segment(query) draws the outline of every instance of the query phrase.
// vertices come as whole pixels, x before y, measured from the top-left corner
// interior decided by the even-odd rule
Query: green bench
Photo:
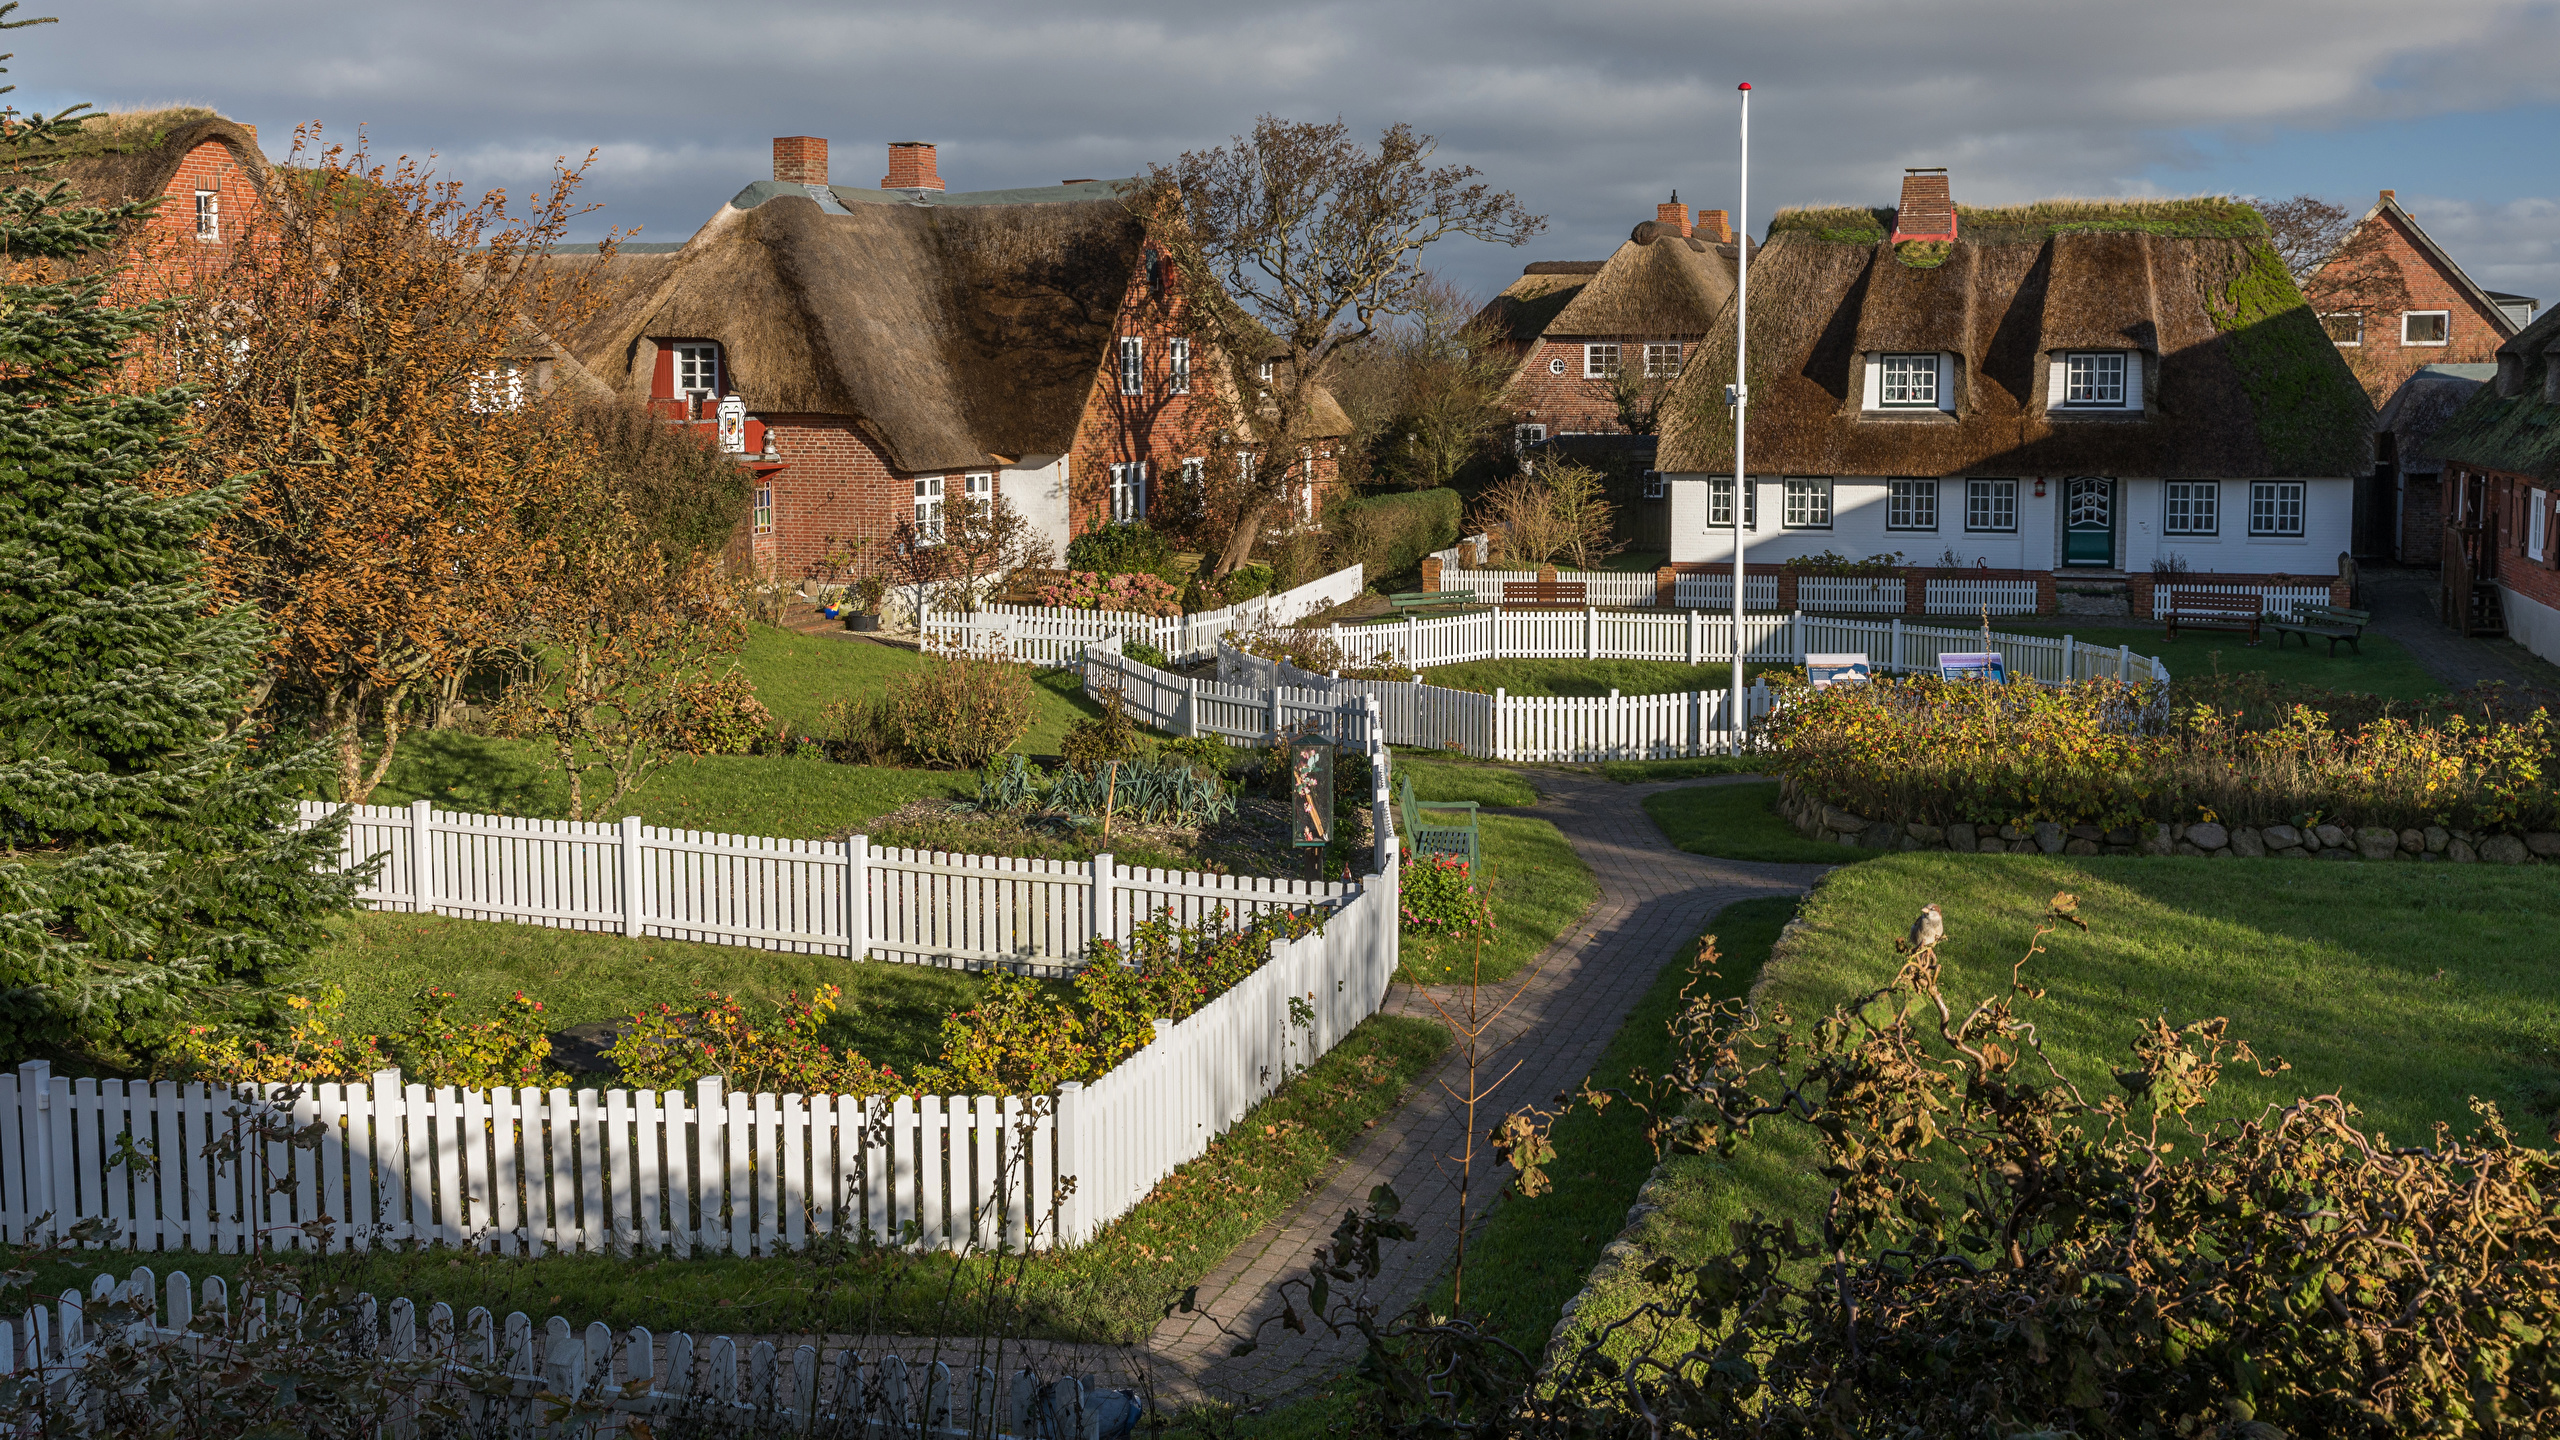
[[[1400,611],[1418,610],[1442,606],[1471,606],[1477,603],[1474,590],[1469,589],[1396,593],[1388,597],[1391,608]]]
[[[2343,640],[2355,654],[2361,655],[2359,641],[2362,630],[2372,619],[2370,611],[2327,605],[2304,604],[2296,606],[2292,620],[2276,622],[2273,627],[2278,634],[2280,650],[2284,647],[2286,635],[2299,635],[2304,641],[2306,652],[2313,637],[2327,639],[2329,657],[2334,658],[2337,644]]]
[[[1468,864],[1471,876],[1478,871],[1479,839],[1476,802],[1422,802],[1415,798],[1412,779],[1408,776],[1402,779],[1400,803],[1404,824],[1413,851],[1420,855],[1451,855],[1461,858]],[[1426,812],[1465,812],[1464,825],[1426,824],[1423,817]]]

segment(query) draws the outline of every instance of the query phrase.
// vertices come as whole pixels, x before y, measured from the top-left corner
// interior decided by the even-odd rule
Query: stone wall
[[[2030,825],[1934,825],[1867,818],[1824,804],[1799,791],[1791,777],[1782,782],[1779,812],[1803,835],[1859,848],[2060,855],[2180,855],[2219,858],[2267,858],[2521,864],[2560,860],[2560,832],[2511,833],[2455,831],[2433,826],[2417,829],[2270,826],[2250,827],[2201,822],[2182,824],[2155,823],[2115,830],[2043,822]]]

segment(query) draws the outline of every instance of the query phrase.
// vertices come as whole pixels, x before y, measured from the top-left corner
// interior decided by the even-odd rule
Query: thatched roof
[[[2495,372],[2495,364],[2457,364],[2425,365],[2405,379],[2384,404],[2375,421],[2376,433],[2391,432],[2396,438],[2399,462],[2404,470],[2427,471],[2437,468],[2428,444],[2436,432]]]
[[[1495,341],[1526,346],[1546,331],[1551,321],[1589,284],[1606,262],[1550,262],[1532,262],[1522,275],[1478,312],[1476,320]]]
[[[2560,485],[2560,404],[2549,399],[2552,372],[2560,365],[2560,306],[2555,306],[2498,347],[2497,379],[2481,386],[2425,442],[2424,453],[2437,460],[2518,475]]]
[[[210,110],[197,107],[101,114],[84,124],[79,136],[50,150],[51,178],[69,182],[87,203],[105,206],[155,199],[163,195],[185,159],[199,145],[209,140],[226,145],[257,184],[265,185],[269,162],[248,130]],[[0,183],[26,183],[24,176],[0,176]]]
[[[1122,302],[1143,258],[1143,223],[1117,198],[1125,182],[1109,181],[1024,190],[941,194],[760,181],[746,187],[679,248],[553,259],[553,264],[602,265],[603,311],[559,336],[588,371],[620,392],[647,395],[647,338],[701,338],[720,342],[730,384],[756,413],[853,416],[902,472],[960,469],[1007,457],[1066,452],[1116,339]],[[1316,434],[1348,430],[1329,394],[1320,400]]]
[[[2354,475],[2367,465],[2371,407],[2265,240],[2264,223],[2244,203],[2211,201],[2055,202],[2003,210],[1961,209],[1958,240],[1891,245],[1892,210],[1782,211],[1751,275],[1750,464],[1754,472],[1857,475],[2094,474],[2217,477]],[[1665,407],[1661,469],[1697,474],[1731,470],[1732,430],[1722,391],[1733,375],[1730,307],[1706,335]],[[2117,418],[2048,415],[2043,400],[2048,353],[2070,347],[2145,351],[2150,395],[2144,412]],[[1862,355],[1875,350],[1951,351],[1960,357],[1953,414],[1879,417],[1862,414]]]
[[[1651,220],[1637,225],[1629,239],[1604,262],[1536,262],[1478,314],[1497,339],[1525,347],[1542,336],[1693,336],[1703,332],[1733,293],[1734,248],[1680,235],[1671,227]]]

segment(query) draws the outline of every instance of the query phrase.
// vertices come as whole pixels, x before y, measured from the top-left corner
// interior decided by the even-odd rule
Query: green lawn
[[[624,1017],[659,1001],[690,1009],[706,988],[768,1005],[832,982],[846,991],[825,1039],[903,1071],[939,1057],[942,1018],[974,1004],[985,978],[966,972],[883,962],[854,965],[838,958],[412,914],[361,911],[332,922],[334,937],[282,979],[287,984],[337,983],[350,997],[344,1021],[350,1031],[380,1033],[399,1028],[420,988],[432,984],[458,994],[457,1014],[478,1019],[517,991],[543,1002],[553,1029]]]
[[[1560,831],[1546,821],[1513,816],[1488,815],[1480,818],[1483,863],[1492,889],[1496,933],[1484,943],[1481,959],[1470,949],[1437,949],[1407,936],[1397,978],[1410,983],[1453,984],[1477,973],[1485,982],[1507,979],[1529,963],[1598,899],[1597,881]]]
[[[1595,768],[1604,777],[1622,784],[1668,781],[1736,774],[1759,773],[1767,767],[1767,758],[1759,756],[1706,756],[1693,758],[1649,761],[1614,761],[1601,763]]]
[[[1775,781],[1684,787],[1646,796],[1642,805],[1673,845],[1693,853],[1737,860],[1783,863],[1851,863],[1887,853],[1808,839],[1800,835],[1773,809],[1781,786]]]
[[[1557,1321],[1562,1305],[1582,1288],[1603,1247],[1614,1239],[1657,1159],[1645,1134],[1649,1120],[1635,1105],[1617,1101],[1597,1110],[1579,1104],[1557,1119],[1550,1133],[1558,1158],[1548,1171],[1551,1188],[1535,1198],[1507,1192],[1471,1242],[1463,1306],[1513,1345],[1534,1353]],[[1617,1033],[1588,1078],[1592,1089],[1646,1094],[1643,1077],[1659,1076],[1677,1059],[1666,1026],[1684,1006],[1683,994],[1695,981],[1695,950],[1672,958]],[[1740,996],[1754,983],[1782,927],[1798,910],[1796,899],[1781,897],[1734,902],[1720,911],[1706,932],[1716,937],[1722,961],[1702,992],[1719,999]],[[1445,1279],[1433,1298],[1435,1308],[1450,1308],[1453,1289]],[[1551,1104],[1551,1097],[1514,1097],[1507,1104]]]
[[[2416,700],[2442,695],[2446,689],[2396,642],[2369,628],[2361,638],[2362,655],[2342,649],[2333,661],[2324,644],[2309,650],[2292,641],[2279,651],[2275,631],[2263,627],[2261,644],[2249,647],[2245,634],[2225,631],[2189,631],[2172,644],[2159,625],[2104,626],[2074,622],[2060,617],[2008,617],[1993,620],[1994,631],[2039,635],[2071,635],[2076,642],[2111,649],[2123,644],[2139,654],[2161,658],[2174,680],[2185,675],[2209,673],[2218,665],[2224,672],[2259,671],[2278,681]]]
[[[921,668],[927,661],[913,650],[824,635],[809,635],[753,624],[737,661],[755,684],[759,700],[796,733],[818,733],[828,704],[876,693],[897,677]],[[1074,720],[1099,711],[1083,699],[1080,675],[1072,670],[1039,673],[1036,683],[1034,726],[1018,749],[1027,754],[1055,755],[1065,730]]]
[[[439,1249],[286,1258],[309,1282],[345,1284],[381,1296],[509,1311],[665,1331],[973,1335],[992,1323],[1040,1337],[1095,1344],[1140,1340],[1181,1292],[1322,1179],[1447,1047],[1447,1033],[1435,1024],[1379,1015],[1359,1026],[1325,1058],[1249,1113],[1196,1160],[1163,1181],[1147,1199],[1085,1247],[1002,1261],[836,1248],[771,1258],[572,1255],[520,1259]],[[40,1294],[86,1284],[102,1268],[124,1275],[144,1257],[120,1255],[101,1264],[50,1256],[36,1265]],[[150,1256],[159,1269],[182,1267],[197,1279],[240,1272],[241,1256]]]
[[[1490,695],[1497,687],[1514,697],[1606,697],[1613,689],[1629,696],[1729,689],[1732,672],[1730,662],[1694,666],[1672,661],[1552,659],[1499,659],[1439,667],[1422,672],[1426,684]],[[1750,678],[1780,667],[1751,665],[1745,669]]]
[[[1443,756],[1421,749],[1399,750],[1391,758],[1391,777],[1396,778],[1400,792],[1401,777],[1411,777],[1418,799],[1436,801],[1472,801],[1484,806],[1507,807],[1536,805],[1539,797],[1528,778],[1516,770],[1490,762]]]
[[[1950,1001],[1960,1007],[2002,990],[2051,894],[2073,892],[2092,931],[2054,934],[2023,976],[2049,994],[2023,1006],[2053,1060],[2093,1098],[2112,1092],[2110,1069],[2125,1062],[2138,1022],[2157,1015],[2176,1023],[2227,1015],[2234,1035],[2293,1068],[2268,1080],[2243,1065],[2225,1068],[2212,1112],[2237,1119],[2300,1095],[2338,1092],[2359,1106],[2362,1124],[2402,1143],[2422,1143],[2437,1120],[2470,1129],[2469,1096],[2498,1102],[2520,1134],[2538,1143],[2560,1113],[2560,1012],[2550,974],[2560,895],[2538,870],[2467,866],[2286,866],[2198,859],[1999,857],[1908,852],[1837,872],[1804,904],[1807,929],[1765,969],[1760,995],[1807,1025],[1841,1001],[1890,979],[1900,963],[1890,946],[1925,901],[1942,905],[1949,937],[1939,951]],[[1688,1156],[1672,1161],[1677,1199],[1645,1232],[1652,1249],[1694,1263],[1721,1250],[1730,1221],[1751,1212],[1810,1216],[1826,1194],[1808,1131],[1767,1125],[1730,1161]],[[1634,1282],[1587,1315],[1624,1313]]]

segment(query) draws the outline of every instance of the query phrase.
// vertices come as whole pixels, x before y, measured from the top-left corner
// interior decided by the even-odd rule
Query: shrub
[[[1126,658],[1159,670],[1169,670],[1173,667],[1170,657],[1161,649],[1143,641],[1124,640],[1120,651]]]
[[[1273,590],[1276,576],[1271,566],[1257,562],[1239,566],[1218,585],[1219,592],[1226,604],[1233,604],[1269,593]]]
[[[1102,695],[1102,714],[1079,719],[1069,726],[1061,742],[1061,759],[1070,770],[1093,774],[1110,763],[1129,761],[1144,751],[1146,740],[1142,730],[1128,714],[1123,697],[1117,689],[1107,689]]]
[[[518,992],[489,1019],[462,1022],[451,1015],[456,993],[430,985],[419,990],[405,1025],[390,1034],[338,1034],[338,1018],[347,998],[343,988],[330,984],[314,996],[291,996],[285,1002],[292,1014],[280,1045],[236,1029],[193,1025],[181,1034],[174,1058],[179,1068],[193,1077],[217,1084],[286,1083],[362,1080],[380,1070],[397,1066],[411,1079],[432,1086],[544,1086],[564,1079],[547,1065],[551,1052],[544,1005]]]
[[[1372,582],[1414,571],[1425,556],[1456,543],[1463,506],[1456,490],[1436,487],[1338,503],[1325,516],[1332,545],[1332,563],[1337,567],[1362,564],[1366,578]]]
[[[1819,553],[1795,557],[1784,562],[1787,568],[1807,574],[1846,576],[1896,574],[1906,561],[1902,552],[1889,552],[1855,559],[1835,551],[1827,550]]]
[[[1489,896],[1477,885],[1468,862],[1458,856],[1406,854],[1399,872],[1399,894],[1402,931],[1407,936],[1440,943],[1462,943],[1493,934],[1495,923]]]
[[[1226,741],[1213,734],[1162,739],[1156,742],[1157,754],[1167,762],[1186,764],[1202,775],[1222,779],[1228,775],[1236,753]]]
[[[890,707],[885,697],[869,697],[829,703],[822,713],[821,726],[825,740],[835,747],[836,757],[845,763],[875,765],[892,763],[904,757],[890,724]]]
[[[672,720],[676,748],[697,755],[739,755],[751,753],[776,724],[775,719],[757,698],[753,684],[743,671],[733,667],[724,673],[684,683],[680,688],[677,708]]]
[[[836,1051],[818,1038],[843,994],[839,986],[823,985],[805,1002],[795,992],[767,1018],[752,1017],[734,997],[706,991],[699,1011],[682,1013],[666,1003],[632,1017],[631,1025],[605,1053],[634,1088],[660,1090],[688,1087],[701,1078],[717,1076],[733,1091],[865,1096],[896,1091],[900,1083],[896,1073],[851,1051]]]
[[[1611,539],[1614,509],[1606,497],[1606,477],[1590,467],[1568,461],[1546,461],[1533,473],[1524,473],[1486,492],[1479,500],[1478,526],[1490,535],[1498,564],[1533,568],[1558,560],[1582,569],[1619,548]]]
[[[1394,651],[1382,648],[1364,660],[1335,642],[1327,630],[1301,629],[1265,624],[1252,630],[1229,633],[1225,643],[1245,653],[1291,665],[1316,676],[1338,673],[1345,678],[1384,680],[1411,680],[1418,672],[1395,657]]]
[[[904,756],[933,769],[977,769],[1018,743],[1032,728],[1035,705],[1034,688],[1027,667],[998,660],[972,657],[939,657],[891,682],[883,698],[886,709],[879,726]]]
[[[1147,615],[1168,616],[1182,614],[1182,589],[1153,574],[1127,573],[1107,576],[1087,571],[1071,571],[1064,579],[1042,583],[1033,593],[1041,605]]]
[[[431,985],[419,990],[409,1024],[385,1039],[408,1077],[434,1087],[548,1086],[562,1077],[547,1067],[552,1049],[543,1004],[517,991],[491,1019],[473,1022],[456,1021],[450,1013],[456,994]]]
[[[381,1050],[380,1036],[337,1034],[339,1017],[348,997],[342,987],[330,983],[314,995],[291,995],[283,1002],[292,1012],[279,1045],[232,1027],[196,1024],[182,1028],[168,1058],[180,1073],[215,1084],[284,1083],[361,1080],[393,1063]]]
[[[1110,524],[1076,537],[1068,543],[1065,560],[1071,571],[1087,571],[1106,576],[1134,573],[1157,575],[1171,569],[1175,547],[1172,539],[1140,521]]]

